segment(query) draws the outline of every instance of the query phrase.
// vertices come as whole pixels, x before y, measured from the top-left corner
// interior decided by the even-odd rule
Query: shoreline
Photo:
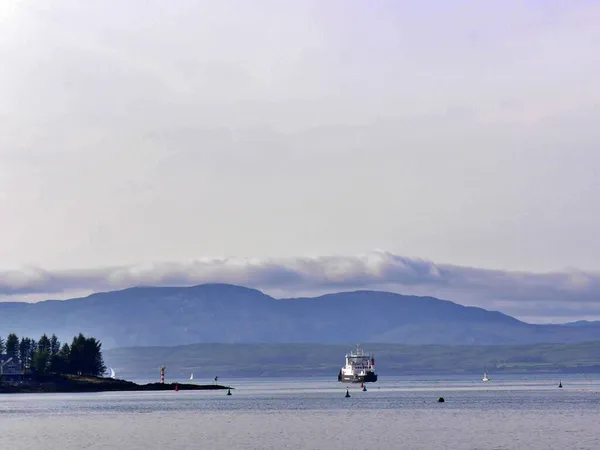
[[[39,393],[70,393],[123,392],[168,391],[174,391],[178,386],[178,390],[226,390],[235,388],[216,384],[204,385],[177,383],[155,383],[139,384],[129,381],[116,379],[86,376],[53,375],[53,376],[36,377],[16,384],[0,384],[0,394]]]

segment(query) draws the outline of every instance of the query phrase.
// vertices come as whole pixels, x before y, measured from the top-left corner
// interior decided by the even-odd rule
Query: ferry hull
[[[345,375],[341,373],[338,374],[338,381],[342,382],[361,383],[376,382],[378,378],[376,374],[372,372],[367,372],[366,375]]]

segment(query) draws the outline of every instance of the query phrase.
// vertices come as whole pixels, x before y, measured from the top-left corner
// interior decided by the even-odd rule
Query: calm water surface
[[[505,377],[484,385],[481,381],[456,378],[386,379],[368,387],[368,392],[362,392],[358,386],[350,386],[351,398],[344,398],[346,385],[323,379],[286,380],[282,379],[232,380],[231,384],[236,387],[231,397],[222,392],[180,392],[0,395],[0,449],[22,450],[127,449],[341,449],[600,449],[600,378],[577,376],[563,378],[564,389],[557,389],[558,379],[540,376],[527,378]],[[436,401],[441,395],[447,400],[444,404]]]

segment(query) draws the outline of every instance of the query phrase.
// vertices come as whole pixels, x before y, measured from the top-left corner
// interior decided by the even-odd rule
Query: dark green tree
[[[44,352],[50,354],[51,347],[51,343],[50,340],[46,334],[43,334],[39,340],[37,344],[39,353],[40,352]]]
[[[60,351],[61,346],[60,342],[55,334],[53,334],[50,339],[50,352],[51,356],[57,355]]]
[[[106,371],[101,352],[101,342],[93,338],[86,338],[81,332],[78,336],[74,338],[70,348],[70,352],[69,363],[72,373],[82,375],[100,376]]]
[[[60,349],[58,353],[51,355],[50,363],[50,367],[49,372],[59,374],[64,374],[71,373],[70,362],[70,349],[69,345],[65,343]]]
[[[50,355],[48,351],[38,351],[34,355],[31,365],[32,370],[37,374],[47,374],[50,364]]]
[[[29,344],[29,352],[28,359],[29,367],[31,367],[31,362],[33,361],[35,354],[37,351],[37,343],[34,339],[28,338]]]
[[[32,343],[32,339],[22,337],[20,341],[19,346],[19,358],[22,368],[26,369],[31,367],[32,349],[31,350]]]
[[[69,345],[65,343],[61,348],[59,352],[59,355],[64,358],[68,361],[70,358],[70,349]]]
[[[9,357],[13,357],[16,361],[19,357],[19,339],[17,335],[12,333],[7,336],[6,345],[6,353]]]
[[[84,352],[85,342],[85,338],[81,332],[78,336],[74,337],[72,343],[70,347],[70,354],[69,363],[71,369],[71,373],[78,375],[83,374],[85,369]]]
[[[84,346],[85,364],[85,373],[89,375],[100,376],[106,371],[106,367],[103,361],[101,350],[101,342],[94,338],[86,338]]]
[[[51,342],[47,335],[43,334],[37,343],[37,347],[32,355],[31,362],[31,367],[33,371],[37,374],[45,374],[49,371],[50,367],[51,349]]]

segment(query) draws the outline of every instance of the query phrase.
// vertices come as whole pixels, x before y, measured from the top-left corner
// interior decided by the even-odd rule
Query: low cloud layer
[[[357,256],[330,256],[275,259],[214,258],[181,263],[161,263],[135,266],[63,271],[47,271],[37,268],[0,272],[0,299],[7,301],[21,301],[30,297],[64,298],[74,293],[119,289],[135,286],[181,286],[215,282],[231,283],[260,289],[277,296],[309,295],[350,289],[382,289],[395,292],[436,296],[460,303],[498,310],[533,321],[558,321],[575,318],[588,319],[600,318],[600,274],[573,270],[545,274],[489,270],[434,263],[430,261],[404,257],[381,250]]]

